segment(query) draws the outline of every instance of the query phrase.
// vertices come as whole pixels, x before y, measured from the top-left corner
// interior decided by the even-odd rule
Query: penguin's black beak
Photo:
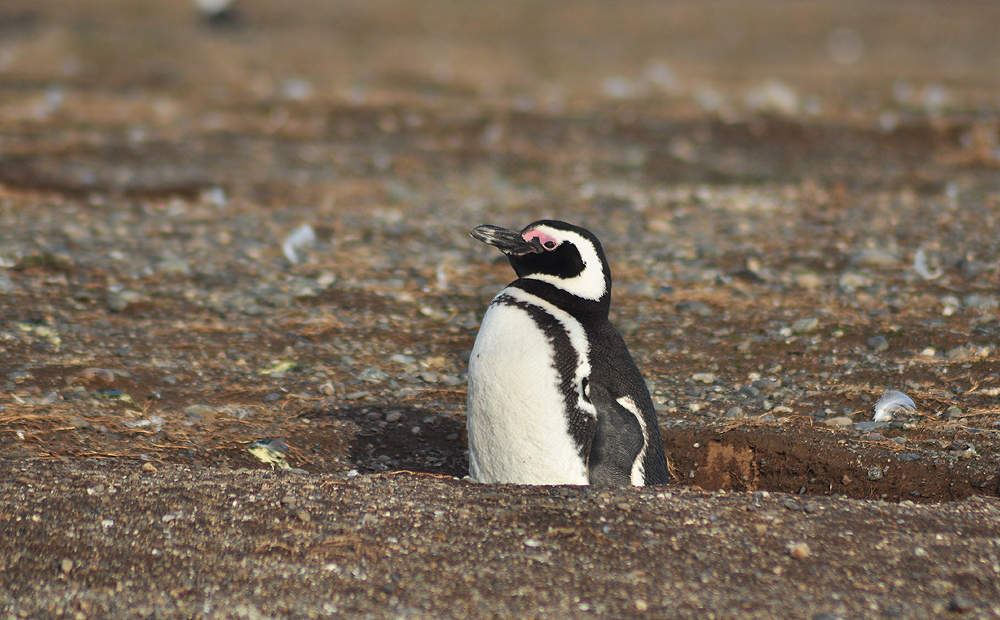
[[[524,240],[520,232],[511,230],[496,226],[484,224],[476,227],[471,231],[470,236],[482,242],[495,247],[508,256],[522,256],[528,254],[544,252],[544,249],[538,239],[534,239],[530,242]]]

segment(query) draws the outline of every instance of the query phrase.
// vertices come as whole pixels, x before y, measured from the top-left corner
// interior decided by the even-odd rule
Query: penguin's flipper
[[[588,386],[589,397],[597,412],[597,426],[589,457],[589,480],[591,485],[611,485],[626,486],[632,484],[632,473],[634,462],[642,450],[645,442],[641,426],[635,415],[614,399],[604,387],[591,381]]]

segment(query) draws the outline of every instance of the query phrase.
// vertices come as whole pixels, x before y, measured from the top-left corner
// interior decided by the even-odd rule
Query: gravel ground
[[[994,5],[917,2],[905,14],[866,4],[626,3],[612,15],[597,3],[508,4],[241,2],[234,20],[215,28],[199,21],[188,2],[9,0],[0,11],[0,519],[11,534],[0,537],[0,613],[8,617],[897,617],[1000,616],[1000,474],[1000,76]],[[517,228],[545,216],[593,229],[606,247],[615,280],[613,315],[654,393],[674,483],[655,490],[483,487],[466,481],[465,367],[486,303],[513,275],[499,254],[467,236],[481,222]],[[916,409],[873,422],[875,402],[890,388],[912,397]]]

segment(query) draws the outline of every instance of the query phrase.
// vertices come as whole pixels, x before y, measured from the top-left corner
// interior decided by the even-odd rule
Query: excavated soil
[[[20,617],[519,617],[917,618],[1000,617],[1000,235],[1000,85],[995,6],[985,3],[839,4],[707,3],[403,3],[239,2],[227,19],[203,20],[188,2],[8,0],[0,15],[0,615]],[[603,240],[615,280],[612,320],[622,331],[656,401],[673,483],[650,489],[489,487],[468,481],[464,407],[466,362],[487,303],[514,276],[503,257],[467,236],[481,222],[519,228],[545,216],[585,225]],[[916,408],[874,422],[875,402],[890,388],[912,397]]]

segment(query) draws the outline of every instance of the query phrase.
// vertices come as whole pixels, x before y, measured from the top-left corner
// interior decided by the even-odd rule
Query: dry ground
[[[925,617],[1000,616],[1000,258],[999,9],[989,3],[881,5],[862,3],[401,3],[242,2],[234,21],[215,28],[199,21],[187,2],[10,0],[0,7],[0,613],[8,617]],[[480,222],[519,227],[545,216],[577,222],[599,234],[615,275],[613,313],[653,391],[675,483],[658,489],[490,488],[465,481],[464,372],[482,311],[512,275],[504,259],[466,234]],[[903,390],[917,409],[873,424],[873,404],[886,389]],[[262,463],[249,444],[277,438],[288,447],[282,466]],[[306,223],[317,239],[288,257],[281,243]]]

